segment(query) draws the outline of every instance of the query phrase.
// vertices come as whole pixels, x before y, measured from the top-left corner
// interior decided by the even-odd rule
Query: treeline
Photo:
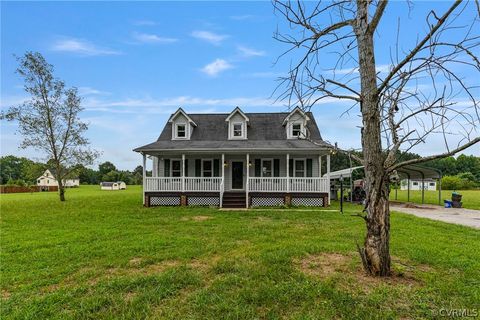
[[[456,157],[449,157],[435,160],[420,164],[420,166],[432,168],[439,170],[442,174],[442,188],[447,190],[463,190],[480,188],[480,157],[472,155],[463,155],[463,154]],[[361,165],[344,153],[337,153],[331,157],[331,171],[334,171],[349,168],[351,163],[352,168],[353,167]],[[402,160],[407,160],[420,158],[419,154],[411,153],[403,153],[399,152],[397,157]],[[363,178],[363,172],[360,170],[356,170],[353,175],[353,179],[359,179]],[[322,165],[322,172],[326,172],[326,164],[325,161]],[[357,156],[361,157],[361,153],[355,152]]]
[[[0,185],[34,185],[39,177],[43,174],[45,170],[52,167],[50,163],[37,162],[26,158],[9,155],[0,158]],[[99,165],[97,170],[78,165],[71,173],[71,177],[78,177],[81,184],[98,184],[103,181],[123,181],[127,184],[142,184],[143,172],[142,166],[137,166],[133,171],[117,169],[113,163],[107,161]],[[150,175],[151,171],[146,173]]]

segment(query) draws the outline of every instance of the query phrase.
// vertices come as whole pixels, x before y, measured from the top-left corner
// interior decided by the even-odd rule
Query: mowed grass
[[[465,208],[480,210],[480,190],[457,190],[456,192],[462,194],[462,206]],[[425,191],[424,195],[425,197],[425,204],[431,204],[438,205],[439,196],[438,191]],[[417,190],[413,191],[411,189],[410,194],[410,202],[421,204],[422,202],[422,192]],[[397,193],[398,201],[406,202],[408,198],[408,194],[407,190],[398,190]],[[441,197],[441,204],[443,207],[443,199],[451,200],[451,195],[454,190],[442,190]],[[390,199],[395,201],[395,190],[392,190],[390,194]]]
[[[440,309],[480,309],[480,231],[392,212],[391,223],[392,232],[391,247],[396,277],[383,281],[368,278],[362,274],[359,259],[355,252],[355,241],[362,242],[365,229],[362,220],[350,215],[359,212],[360,207],[348,205],[343,216],[337,211],[303,210],[274,210],[222,211],[206,208],[143,208],[141,202],[141,188],[129,186],[127,191],[100,191],[95,185],[67,191],[67,202],[61,204],[54,193],[42,193],[1,195],[1,319],[60,319],[71,318],[84,319],[141,318],[162,319],[397,319],[437,318]]]

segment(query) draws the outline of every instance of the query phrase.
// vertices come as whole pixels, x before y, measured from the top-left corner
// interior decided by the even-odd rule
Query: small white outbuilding
[[[118,182],[100,182],[101,190],[124,190],[126,189],[126,185],[125,182],[121,181],[116,181]]]

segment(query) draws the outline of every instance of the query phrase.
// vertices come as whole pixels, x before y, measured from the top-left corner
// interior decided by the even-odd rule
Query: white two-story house
[[[157,141],[135,149],[143,155],[144,180],[143,178],[144,206],[165,205],[203,205],[225,207],[248,207],[289,205],[300,206],[327,206],[329,202],[329,191],[330,153],[333,147],[322,140],[319,130],[312,113],[296,108],[292,112],[272,113],[245,113],[238,107],[228,114],[188,114],[181,108],[172,114]],[[152,177],[146,177],[146,164],[147,158],[153,161]]]

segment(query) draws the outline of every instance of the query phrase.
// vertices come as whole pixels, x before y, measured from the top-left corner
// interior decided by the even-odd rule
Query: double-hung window
[[[235,137],[239,138],[243,137],[243,123],[234,123],[233,126],[233,137]]]
[[[272,177],[273,175],[273,160],[271,159],[262,159],[262,169],[261,173],[262,177]]]
[[[181,177],[181,160],[172,160],[171,163],[171,177]]]
[[[306,168],[305,159],[299,159],[301,160],[295,159],[294,166],[294,173],[295,177],[305,177],[306,175]]]
[[[176,124],[176,138],[186,138],[186,124]]]
[[[295,123],[293,124],[292,125],[292,137],[299,137],[301,136],[302,126],[300,123]]]
[[[213,167],[212,160],[208,159],[210,160],[203,160],[202,163],[202,176],[205,177],[212,177],[213,175]]]

